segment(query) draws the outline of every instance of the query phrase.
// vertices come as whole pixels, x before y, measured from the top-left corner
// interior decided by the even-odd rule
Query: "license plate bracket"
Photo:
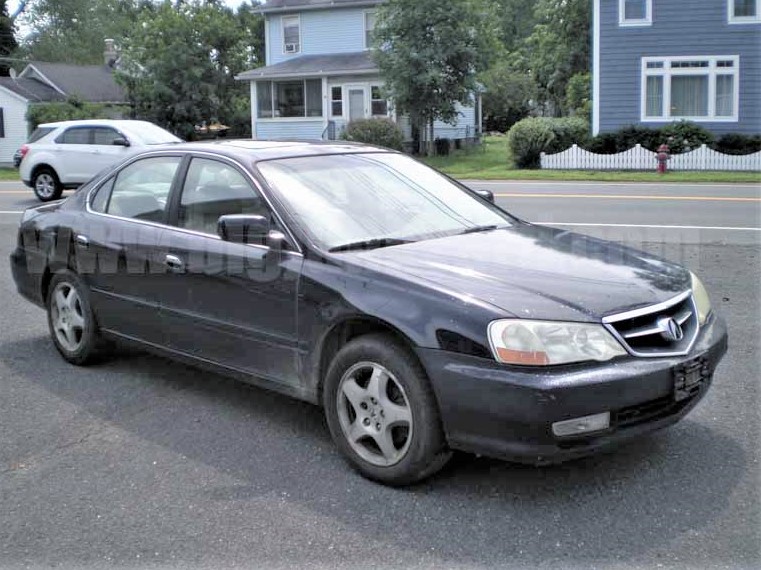
[[[694,396],[700,392],[706,377],[706,368],[705,364],[701,359],[697,359],[676,367],[673,369],[674,389],[673,394],[674,400],[678,402]]]

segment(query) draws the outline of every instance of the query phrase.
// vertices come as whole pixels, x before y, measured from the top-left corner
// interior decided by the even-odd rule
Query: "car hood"
[[[429,285],[463,298],[470,298],[493,306],[516,317],[540,319],[582,321],[599,321],[603,316],[665,301],[688,289],[691,281],[689,272],[680,266],[642,252],[606,241],[548,227],[520,223],[511,228],[421,241],[403,245],[345,254],[349,261],[375,270],[424,281]]]

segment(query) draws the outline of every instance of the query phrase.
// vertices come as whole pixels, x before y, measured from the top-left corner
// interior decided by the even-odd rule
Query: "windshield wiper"
[[[373,249],[391,246],[404,244],[413,242],[412,240],[408,240],[396,238],[373,238],[375,239],[364,240],[341,245],[333,247],[328,250],[330,252],[337,252],[364,249]]]
[[[498,229],[498,225],[485,225],[483,226],[477,226],[465,229],[459,234],[466,234],[475,233],[494,230]]]

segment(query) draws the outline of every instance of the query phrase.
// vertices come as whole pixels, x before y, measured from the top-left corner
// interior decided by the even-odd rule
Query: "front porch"
[[[295,139],[320,140],[337,140],[348,123],[353,120],[372,118],[392,118],[400,127],[407,142],[413,139],[408,117],[397,116],[389,102],[383,96],[383,81],[368,51],[354,53],[304,56],[289,59],[277,64],[248,71],[236,77],[250,82],[252,138],[262,140]],[[456,140],[473,140],[480,136],[480,106],[476,95],[472,106],[460,106],[460,116],[456,124],[452,125],[437,121],[434,126],[435,137]]]
[[[252,136],[256,139],[314,139],[333,140],[338,139],[345,125],[350,121],[374,117],[393,117],[388,102],[382,95],[382,81],[368,52],[346,54],[336,54],[328,56],[303,56],[275,65],[249,71],[238,77],[250,81],[251,91],[251,106]]]

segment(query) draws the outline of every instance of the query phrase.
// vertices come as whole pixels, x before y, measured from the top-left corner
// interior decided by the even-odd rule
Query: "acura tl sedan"
[[[10,265],[20,294],[46,309],[52,341],[64,359],[79,366],[94,360],[111,341],[121,341],[321,405],[337,449],[364,476],[389,485],[409,485],[438,471],[456,449],[530,464],[548,464],[587,455],[678,422],[704,397],[727,346],[727,330],[698,278],[685,268],[620,245],[522,221],[495,205],[489,192],[475,192],[404,155],[358,144],[231,141],[220,143],[170,145],[139,154],[96,176],[68,199],[30,209],[24,213]]]

